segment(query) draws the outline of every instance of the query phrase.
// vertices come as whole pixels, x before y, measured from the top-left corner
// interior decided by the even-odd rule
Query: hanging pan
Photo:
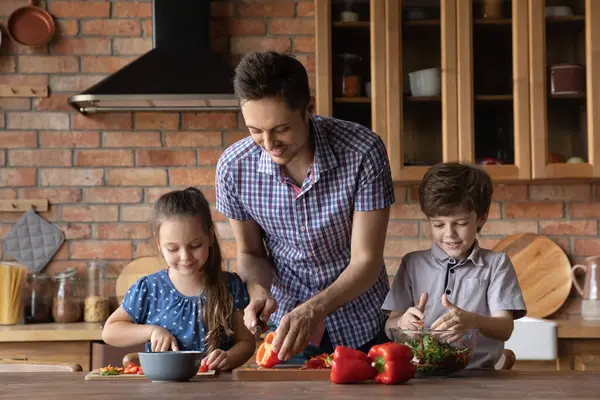
[[[16,42],[22,45],[29,46],[39,46],[47,44],[52,38],[55,32],[55,23],[51,15],[46,11],[39,7],[35,6],[33,0],[29,0],[28,5],[17,9],[10,15],[7,24],[8,35]]]

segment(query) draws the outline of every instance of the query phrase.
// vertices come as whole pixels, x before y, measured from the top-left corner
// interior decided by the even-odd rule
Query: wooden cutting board
[[[571,289],[571,264],[567,256],[560,246],[546,236],[527,233],[507,236],[492,249],[495,251],[506,252],[514,265],[527,309],[527,317],[544,318],[558,310],[565,302]]]
[[[159,271],[167,267],[166,261],[159,257],[141,257],[131,262],[124,267],[123,268],[117,280],[115,289],[117,300],[121,302],[125,294],[129,289],[139,278]]]
[[[101,375],[97,370],[92,370],[85,376],[85,380],[110,380],[114,381],[125,380],[148,380],[149,378],[144,375],[130,374],[111,375],[105,376]],[[198,373],[193,379],[197,379],[207,377],[214,377],[216,372],[213,370],[208,372]]]
[[[247,365],[237,368],[232,371],[232,379],[240,381],[329,381],[331,369],[302,369],[297,365],[278,365],[273,368],[261,368],[255,365]]]

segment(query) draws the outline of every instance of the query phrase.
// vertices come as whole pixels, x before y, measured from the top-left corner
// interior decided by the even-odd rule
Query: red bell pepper
[[[409,347],[403,344],[393,342],[389,342],[379,345],[373,346],[369,351],[368,355],[372,361],[372,366],[376,369],[377,373],[374,378],[376,383],[389,384],[396,384],[406,382],[414,377],[416,372],[416,366],[412,363],[413,353]]]
[[[277,352],[273,351],[272,343],[275,337],[275,332],[271,330],[266,336],[263,342],[259,347],[256,353],[256,362],[258,366],[265,368],[272,368],[280,362]]]
[[[371,366],[371,361],[365,353],[345,346],[337,346],[332,356],[330,379],[333,383],[339,384],[352,383],[357,383],[372,379],[375,375],[377,371]]]

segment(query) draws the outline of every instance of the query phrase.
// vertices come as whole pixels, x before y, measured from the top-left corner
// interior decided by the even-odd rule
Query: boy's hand
[[[164,352],[170,349],[174,351],[179,351],[177,341],[173,335],[167,330],[157,325],[152,331],[150,338],[152,352]]]
[[[405,330],[417,330],[423,327],[424,312],[428,299],[428,293],[424,292],[421,296],[418,304],[416,307],[412,307],[407,310],[398,321],[398,327]]]
[[[439,318],[431,325],[431,329],[436,330],[454,330],[473,329],[477,328],[477,314],[465,311],[451,303],[449,301],[446,294],[443,294],[442,299],[442,303],[448,312]],[[454,341],[460,339],[462,334],[457,335],[451,335],[447,341]]]
[[[230,369],[227,355],[227,351],[219,350],[221,349],[217,349],[213,351],[206,357],[201,361],[201,365],[208,365],[208,369],[213,370],[222,371]]]

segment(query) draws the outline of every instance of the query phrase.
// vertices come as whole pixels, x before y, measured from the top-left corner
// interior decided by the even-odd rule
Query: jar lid
[[[46,280],[50,278],[48,274],[43,272],[31,272],[33,273],[29,274],[30,279],[35,280]]]
[[[69,268],[65,270],[56,274],[55,275],[55,279],[66,279],[71,278],[76,276],[77,272],[75,268]]]

